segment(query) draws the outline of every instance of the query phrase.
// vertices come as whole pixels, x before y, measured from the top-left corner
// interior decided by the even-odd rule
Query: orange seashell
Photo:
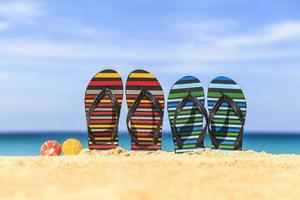
[[[45,142],[44,142],[42,146],[41,145],[41,150],[40,152],[42,156],[59,156],[61,154],[62,150],[61,144],[58,142],[54,140],[50,140]]]

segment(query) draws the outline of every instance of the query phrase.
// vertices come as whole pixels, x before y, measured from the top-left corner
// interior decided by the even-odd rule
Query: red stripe
[[[98,95],[85,95],[85,98],[88,99],[93,99]],[[113,95],[117,98],[120,98],[124,95],[115,95],[117,94]],[[106,96],[104,98],[108,99],[110,98]]]
[[[95,137],[111,137],[112,136],[112,132],[94,132],[91,134]]]
[[[135,99],[136,99],[138,95],[126,95],[127,100],[128,99],[132,99],[130,100]],[[152,95],[156,98],[162,100],[164,99],[164,96],[162,95]]]
[[[130,121],[132,125],[139,124],[152,125],[156,125],[160,123],[160,120],[132,120]]]
[[[114,81],[90,81],[89,86],[122,86],[122,82],[121,80],[118,80]]]
[[[134,112],[134,117],[136,115],[151,116],[159,116],[159,112],[155,112],[149,111],[151,112]]]
[[[113,149],[117,147],[119,145],[89,145],[89,148],[92,149],[100,149],[98,150],[102,149],[106,150],[107,149]]]
[[[131,145],[131,149],[134,150],[139,150],[137,149],[144,150],[159,150],[162,148],[160,146],[156,145],[143,146],[139,145],[141,146],[135,145]]]
[[[111,103],[101,103],[97,105],[97,108],[102,108],[100,107],[107,108],[112,108],[113,106],[113,104]],[[90,103],[86,103],[85,106],[86,107],[88,108],[89,107],[93,104]],[[119,105],[121,105],[120,102]]]
[[[136,133],[134,134],[138,137],[145,137],[146,138],[153,137],[154,134],[152,133],[143,133],[139,132],[141,133]]]
[[[150,103],[142,103],[138,105],[140,106],[138,107],[149,108],[155,108],[155,105]],[[131,107],[133,104],[134,103],[127,103],[128,107]],[[164,108],[164,104],[161,103],[161,107]]]
[[[100,123],[113,124],[117,121],[115,120],[109,120],[105,119],[107,120],[103,119],[98,119],[96,120],[90,120],[89,123],[91,124],[96,123]]]
[[[155,81],[127,81],[126,84],[128,86],[160,86],[159,82]]]
[[[92,116],[97,115],[97,116],[100,115],[114,115],[115,117],[116,113],[114,112],[106,112],[96,111],[98,112],[94,112],[93,111]]]

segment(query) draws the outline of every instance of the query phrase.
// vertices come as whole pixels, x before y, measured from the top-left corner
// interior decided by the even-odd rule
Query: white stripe
[[[244,99],[232,99],[236,102],[241,103],[246,103],[246,100]],[[208,101],[217,101],[220,99],[218,98],[207,98]]]
[[[178,128],[183,127],[190,127],[197,126],[201,126],[204,124],[202,123],[198,122],[200,123],[192,123],[180,124],[176,124],[177,129]]]
[[[214,118],[219,119],[239,119],[239,117],[237,116],[229,116],[219,115],[215,115]]]
[[[199,135],[196,135],[192,136],[185,136],[179,137],[184,140],[198,139],[199,137]]]
[[[180,153],[195,152],[201,152],[205,150],[204,148],[193,148],[191,149],[179,149],[175,150],[176,153]]]
[[[212,124],[216,127],[222,127],[235,128],[241,128],[242,126],[243,125],[239,125],[227,124]]]
[[[184,89],[197,88],[202,87],[202,84],[198,82],[199,83],[191,83],[181,84],[177,84],[172,87],[172,91],[174,89]]]
[[[220,107],[220,110],[234,110],[230,107]],[[246,111],[246,108],[241,108],[240,107],[241,111]],[[213,109],[214,106],[208,106],[209,109]]]
[[[234,84],[223,84],[211,83],[209,86],[209,88],[214,88],[229,89],[241,89],[238,85]]]
[[[201,117],[204,115],[200,114],[194,114],[192,115],[181,115],[176,118],[179,119],[190,118],[195,117]],[[168,118],[173,119],[174,119],[174,116],[171,116]]]
[[[170,103],[177,102],[181,102],[183,98],[179,99],[181,98],[176,98],[178,99],[168,99],[167,102]],[[197,97],[198,100],[204,100],[204,97]]]
[[[227,137],[217,136],[216,138],[220,140],[226,140],[235,141],[236,139],[236,137]]]

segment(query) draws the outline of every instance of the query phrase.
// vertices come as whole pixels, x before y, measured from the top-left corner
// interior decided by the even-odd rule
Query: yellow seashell
[[[72,138],[68,139],[64,142],[62,146],[62,150],[65,156],[66,155],[78,155],[81,151],[83,148],[83,147],[80,141],[76,139]]]

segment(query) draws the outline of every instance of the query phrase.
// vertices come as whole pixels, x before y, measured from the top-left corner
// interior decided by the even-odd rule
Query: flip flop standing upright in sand
[[[127,127],[129,134],[131,138],[131,150],[147,150],[152,151],[161,149],[161,138],[163,121],[164,109],[164,98],[163,91],[159,82],[154,75],[144,70],[134,70],[128,77],[126,84],[126,99],[128,108],[127,121]]]
[[[242,90],[238,85],[238,84],[229,78],[221,76],[214,79],[209,86],[208,93],[209,122],[209,134],[213,145],[212,146],[213,149],[225,150],[242,150],[242,144],[244,128],[246,113],[247,106],[246,105],[246,100]]]
[[[196,77],[190,76],[185,76],[177,81],[172,87],[169,94],[168,99],[168,104],[167,104],[170,123],[173,137],[175,152],[178,153],[190,152],[198,150],[204,150],[204,146],[203,142],[208,125],[203,126],[205,118],[206,125],[207,123],[207,112],[204,106],[205,101],[204,91],[201,83]]]
[[[104,150],[112,149],[118,147],[118,128],[120,113],[120,109],[122,104],[123,92],[123,85],[122,80],[119,74],[115,70],[107,69],[109,70],[104,70],[98,73],[92,78],[87,87],[85,95],[85,110],[87,122],[88,134],[88,143],[89,149]]]

